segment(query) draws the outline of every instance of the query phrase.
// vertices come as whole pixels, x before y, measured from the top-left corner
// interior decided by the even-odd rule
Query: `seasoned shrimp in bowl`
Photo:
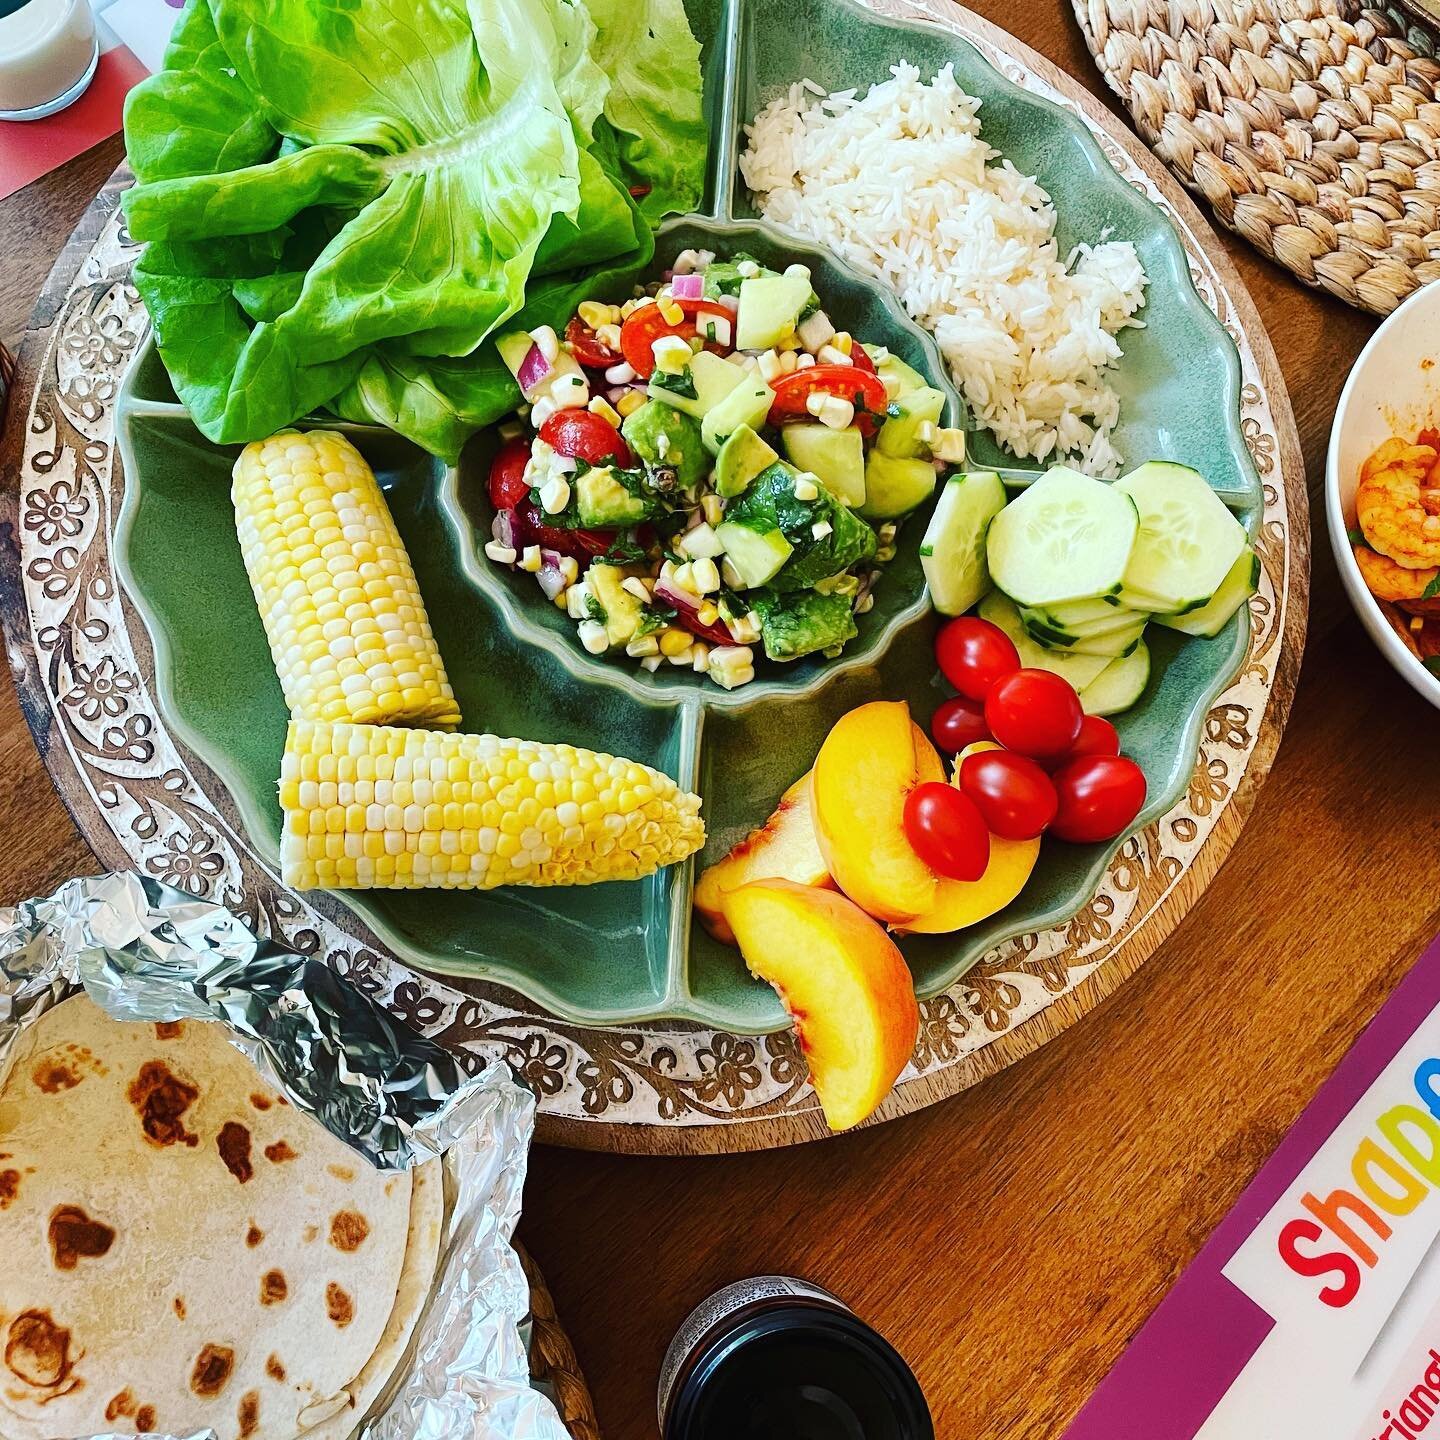
[[[1332,545],[1342,581],[1362,624],[1398,674],[1440,709],[1440,283],[1422,288],[1381,324],[1357,360],[1340,395],[1327,455],[1326,506]]]
[[[1381,602],[1398,635],[1422,662],[1440,654],[1440,431],[1427,426],[1412,440],[1395,435],[1387,439],[1363,462],[1355,495],[1356,528],[1348,534],[1355,560],[1370,593]]]

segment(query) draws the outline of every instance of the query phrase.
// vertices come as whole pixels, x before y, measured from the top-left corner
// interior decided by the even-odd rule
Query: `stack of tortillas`
[[[438,1162],[409,1173],[381,1173],[267,1086],[217,1023],[119,1024],[81,995],[57,1006],[24,1034],[0,1095],[0,1438],[31,1440],[135,1430],[187,1434],[210,1427],[221,1440],[340,1440],[352,1431],[391,1377],[406,1349],[436,1270],[443,1218],[443,1184]]]

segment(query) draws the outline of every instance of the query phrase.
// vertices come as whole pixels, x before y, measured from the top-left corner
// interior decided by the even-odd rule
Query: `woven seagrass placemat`
[[[1440,71],[1434,35],[1413,10],[1368,8],[1353,0],[1071,0],[1087,43],[1108,83],[1126,104],[1141,135],[1187,186],[1208,202],[1221,221],[1303,280],[1357,307],[1385,314],[1416,288],[1440,277]]]

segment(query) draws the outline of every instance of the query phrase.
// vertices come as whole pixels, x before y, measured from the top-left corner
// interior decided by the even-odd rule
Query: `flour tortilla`
[[[380,1173],[266,1085],[217,1024],[185,1022],[177,1028],[115,1022],[79,995],[59,1005],[25,1034],[0,1093],[0,1440],[37,1440],[141,1429],[182,1434],[209,1427],[223,1440],[291,1440],[313,1430],[317,1440],[339,1440],[368,1408],[404,1349],[435,1270],[442,1204],[438,1177]]]

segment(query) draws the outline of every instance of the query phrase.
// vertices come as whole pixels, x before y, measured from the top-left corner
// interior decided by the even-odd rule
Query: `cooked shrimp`
[[[1353,547],[1357,564],[1367,587],[1377,599],[1403,605],[1408,609],[1413,605],[1435,606],[1435,613],[1440,611],[1435,596],[1426,597],[1425,592],[1440,576],[1440,568],[1414,569],[1403,567],[1390,558],[1364,546],[1357,545]]]
[[[1437,463],[1437,451],[1429,446],[1413,444],[1399,437],[1390,437],[1364,462],[1356,495],[1357,521],[1372,548],[1407,570],[1421,570],[1440,565],[1440,487],[1432,479],[1432,469]]]

